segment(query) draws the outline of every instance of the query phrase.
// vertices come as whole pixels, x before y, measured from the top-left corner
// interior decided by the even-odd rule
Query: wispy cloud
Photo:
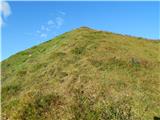
[[[50,19],[45,23],[39,27],[39,28],[36,32],[37,35],[43,38],[45,38],[51,33],[55,32],[56,30],[61,28],[64,23],[64,16],[67,14],[64,12],[60,11],[56,14],[58,15],[53,19]]]
[[[5,1],[1,1],[0,4],[0,11],[1,15],[0,20],[0,27],[4,25],[5,23],[6,18],[10,15],[11,15],[11,9],[9,3]]]
[[[47,36],[47,34],[43,33],[39,35],[41,36],[39,37],[43,37],[46,38]]]
[[[53,20],[49,20],[48,23],[48,25],[53,25],[54,24]]]
[[[66,13],[62,11],[60,11],[58,12],[62,15],[66,15]]]
[[[59,28],[63,25],[64,19],[61,17],[56,17],[56,27]]]

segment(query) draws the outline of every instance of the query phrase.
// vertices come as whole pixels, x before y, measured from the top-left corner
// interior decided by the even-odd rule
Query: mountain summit
[[[160,115],[159,103],[160,99],[159,75],[160,69],[158,57],[159,52],[158,47],[159,41],[147,40],[140,38],[116,34],[109,32],[93,30],[87,27],[81,27],[56,37],[53,39],[18,53],[10,57],[2,62],[2,94],[1,98],[2,108],[2,118],[12,120],[151,120],[155,116]]]

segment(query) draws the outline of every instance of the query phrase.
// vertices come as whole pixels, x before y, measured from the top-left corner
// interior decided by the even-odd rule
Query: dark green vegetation
[[[160,116],[160,82],[159,75],[160,71],[159,46],[160,41],[147,40],[139,38],[116,34],[108,32],[94,30],[84,27],[63,34],[51,40],[16,54],[2,62],[2,117],[5,119],[9,118],[9,120],[152,120],[154,116]]]

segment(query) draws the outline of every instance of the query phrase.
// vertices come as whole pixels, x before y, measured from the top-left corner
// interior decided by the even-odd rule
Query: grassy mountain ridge
[[[12,120],[35,120],[39,119],[46,120],[56,119],[65,120],[98,120],[96,119],[105,120],[151,120],[155,116],[160,115],[160,109],[157,108],[160,104],[160,86],[159,75],[160,69],[159,56],[159,41],[146,40],[142,38],[133,37],[101,31],[94,30],[86,27],[82,27],[69,32],[67,32],[53,39],[39,45],[18,53],[3,61],[2,66],[2,116],[4,119],[8,118]]]

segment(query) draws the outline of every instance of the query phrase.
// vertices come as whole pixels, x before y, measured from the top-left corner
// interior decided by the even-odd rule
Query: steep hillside
[[[9,120],[152,120],[154,116],[160,117],[160,81],[159,77],[160,69],[160,62],[158,57],[159,53],[159,41],[147,40],[144,39],[101,31],[94,30],[86,27],[82,27],[69,32],[65,33],[53,39],[39,45],[18,53],[3,61],[2,64],[2,94],[1,98],[2,106],[2,116],[4,120],[8,119]]]

